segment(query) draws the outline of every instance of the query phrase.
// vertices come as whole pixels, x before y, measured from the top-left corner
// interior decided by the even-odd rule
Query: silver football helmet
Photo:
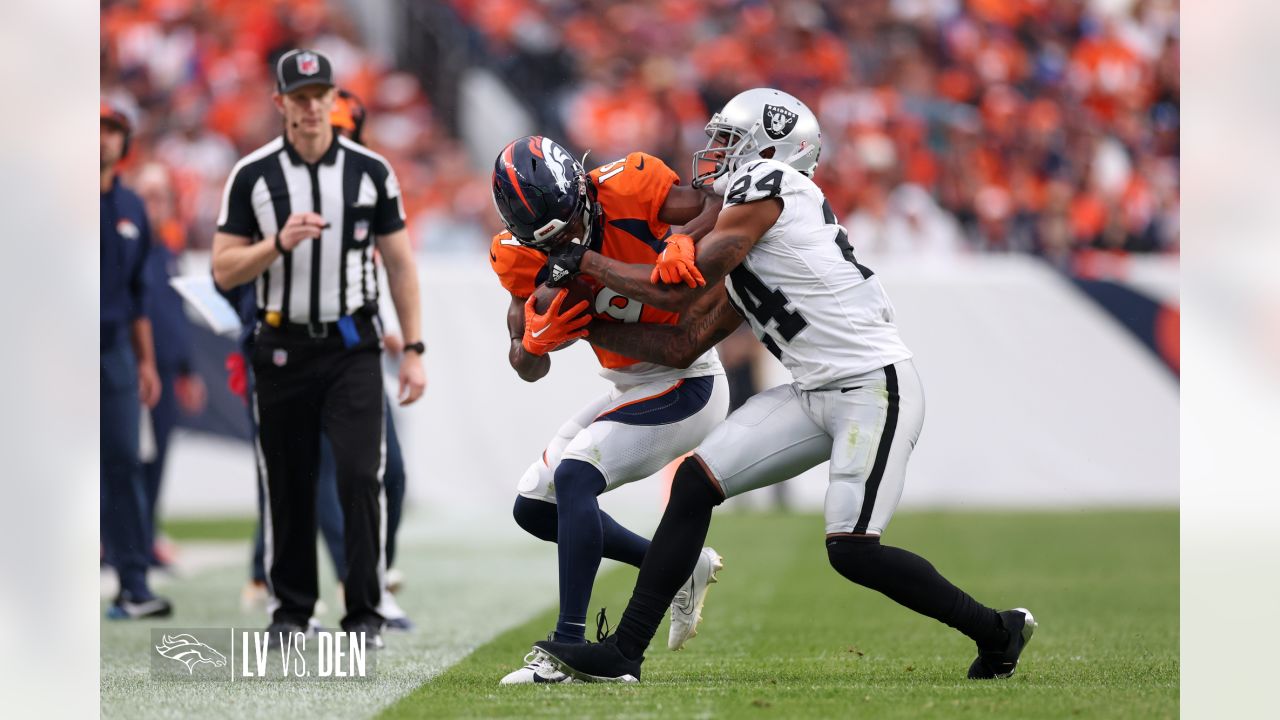
[[[742,164],[762,157],[761,152],[773,148],[772,159],[782,162],[811,177],[817,166],[821,149],[821,134],[816,116],[798,99],[787,93],[771,88],[758,88],[745,91],[731,99],[706,125],[706,132],[710,139],[705,149],[694,153],[692,186],[698,189],[734,171]]]

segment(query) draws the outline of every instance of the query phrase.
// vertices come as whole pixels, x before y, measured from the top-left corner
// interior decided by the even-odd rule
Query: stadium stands
[[[710,112],[742,88],[771,84],[803,98],[820,116],[826,140],[819,182],[858,243],[875,253],[1011,251],[1036,253],[1066,269],[1081,249],[1178,252],[1179,82],[1178,8],[1175,0],[832,0],[815,2],[772,0],[448,0],[481,53],[548,133],[567,132],[567,143],[603,162],[636,147],[661,155],[686,175],[689,153],[705,144],[702,128]],[[365,99],[371,114],[367,141],[400,169],[408,209],[430,249],[473,251],[496,226],[487,198],[487,179],[449,129],[454,98],[428,97],[420,78],[388,66],[366,47],[350,18],[322,0],[107,0],[102,8],[103,93],[138,111],[136,168],[155,158],[171,168],[188,245],[207,245],[223,181],[234,158],[277,133],[276,115],[266,100],[269,61],[290,46],[311,45],[333,56],[341,83]]]

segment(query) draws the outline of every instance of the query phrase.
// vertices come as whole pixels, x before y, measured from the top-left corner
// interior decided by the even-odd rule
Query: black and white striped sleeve
[[[217,231],[245,237],[254,238],[259,235],[259,228],[252,202],[252,188],[256,174],[250,170],[250,166],[238,165],[228,179],[224,190],[221,207],[217,223]]]
[[[376,164],[380,177],[376,178],[377,198],[373,230],[376,235],[386,235],[402,229],[406,226],[402,194],[398,179],[390,164],[384,160]]]

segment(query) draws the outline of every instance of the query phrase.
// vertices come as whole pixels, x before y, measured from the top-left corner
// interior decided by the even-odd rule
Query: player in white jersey
[[[582,680],[639,680],[642,657],[670,600],[694,566],[709,525],[712,509],[726,498],[782,481],[830,459],[830,481],[825,502],[826,542],[830,563],[842,576],[961,631],[977,643],[978,653],[967,674],[974,679],[1009,677],[1037,625],[1025,608],[996,613],[949,582],[925,558],[879,542],[901,496],[907,462],[923,425],[924,399],[919,377],[894,322],[894,310],[876,274],[857,261],[844,229],[837,224],[823,193],[811,179],[822,145],[816,118],[798,99],[776,90],[755,89],[736,96],[708,123],[709,146],[695,155],[695,188],[711,182],[725,202],[714,229],[683,257],[694,286],[658,284],[650,281],[651,267],[625,264],[582,249],[552,254],[550,268],[553,277],[585,272],[621,294],[682,315],[678,326],[591,324],[591,343],[653,362],[681,366],[727,335],[745,318],[763,343],[792,373],[795,381],[755,395],[714,430],[677,470],[668,506],[643,563],[631,601],[615,634],[600,644],[580,647],[545,641],[534,646],[563,671]]]

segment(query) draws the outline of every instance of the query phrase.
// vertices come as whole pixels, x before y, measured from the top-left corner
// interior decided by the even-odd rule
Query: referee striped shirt
[[[377,300],[378,286],[372,254],[374,238],[405,228],[405,215],[398,180],[389,163],[381,155],[337,134],[333,143],[318,162],[308,165],[282,135],[241,159],[234,167],[225,186],[218,222],[218,231],[245,237],[257,242],[276,234],[292,213],[313,212],[322,215],[328,225],[319,238],[305,240],[292,251],[275,260],[256,282],[258,309],[278,312],[290,323],[329,323]]]

